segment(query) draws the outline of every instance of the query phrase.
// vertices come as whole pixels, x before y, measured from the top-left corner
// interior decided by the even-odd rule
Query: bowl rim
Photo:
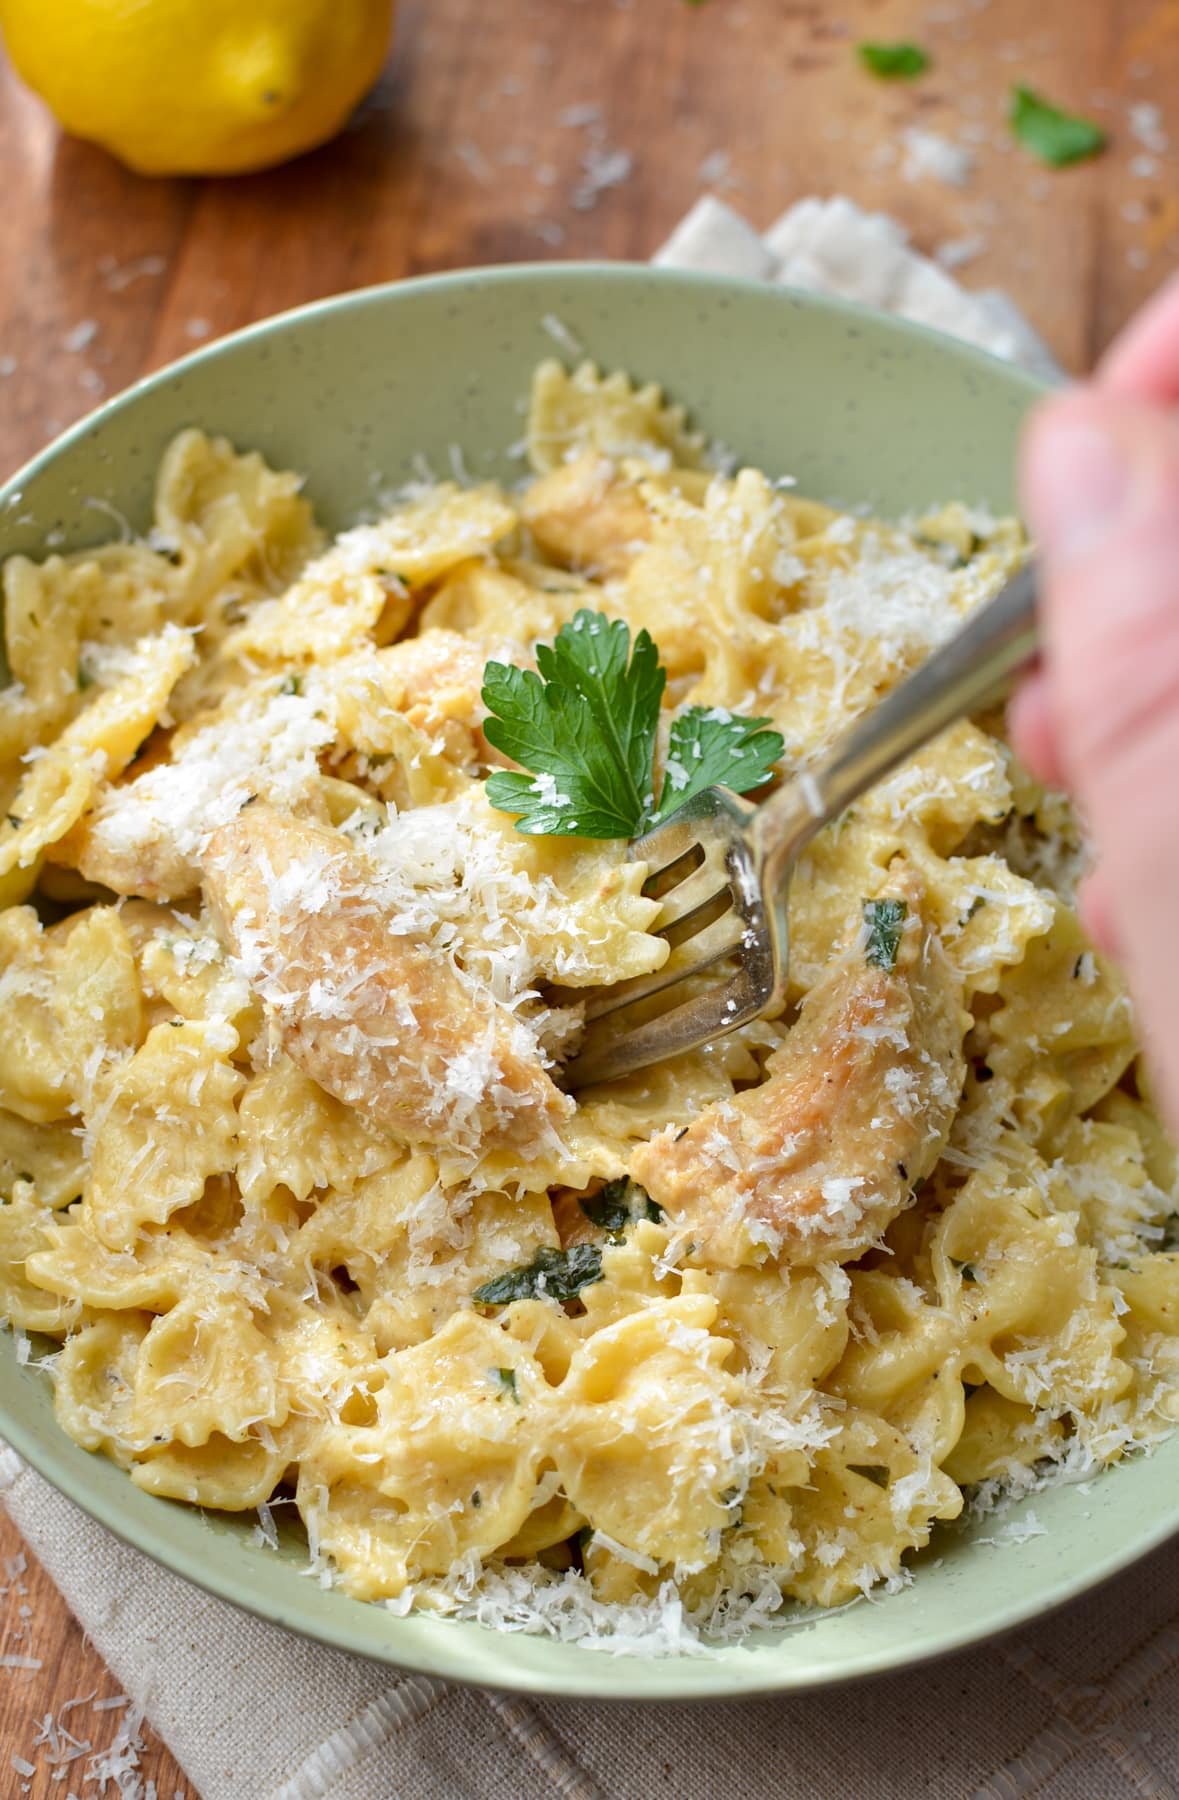
[[[646,1705],[752,1699],[778,1693],[801,1693],[900,1673],[1006,1635],[1100,1586],[1179,1532],[1179,1514],[1146,1522],[1132,1542],[1117,1542],[1079,1571],[1034,1583],[1024,1597],[1007,1601],[1000,1625],[963,1617],[927,1648],[898,1653],[895,1642],[861,1650],[846,1666],[813,1673],[806,1667],[718,1658],[707,1672],[696,1658],[698,1677],[687,1692],[674,1686],[683,1658],[642,1659],[645,1682],[625,1692],[594,1679],[598,1656],[585,1651],[581,1665],[545,1674],[501,1664],[494,1679],[452,1668],[446,1653],[430,1643],[391,1641],[358,1650],[348,1624],[350,1609],[317,1617],[290,1618],[281,1604],[259,1594],[246,1599],[229,1568],[217,1558],[177,1557],[162,1523],[126,1520],[113,1497],[77,1482],[63,1463],[76,1446],[68,1439],[41,1438],[18,1419],[3,1416],[3,1436],[20,1457],[91,1518],[172,1574],[264,1621],[326,1646],[398,1668],[464,1685],[522,1694]],[[106,421],[187,371],[320,316],[385,305],[399,295],[444,295],[476,285],[525,288],[539,280],[628,284],[640,279],[660,285],[693,287],[704,293],[777,293],[800,310],[841,317],[919,343],[1023,392],[1030,402],[1050,390],[1054,383],[983,350],[935,330],[842,298],[710,273],[659,268],[640,262],[541,261],[458,270],[368,285],[285,309],[193,349],[132,383],[71,424],[0,484],[0,527],[27,482],[41,474],[63,453],[81,445]]]
[[[269,314],[198,346],[146,373],[80,416],[0,482],[0,509],[11,507],[14,490],[43,471],[58,454],[82,442],[103,422],[187,370],[212,362],[227,351],[321,315],[380,305],[399,293],[445,293],[477,284],[497,287],[526,286],[539,279],[616,281],[624,285],[640,277],[668,285],[694,287],[705,293],[739,292],[750,295],[778,295],[803,311],[813,311],[885,328],[916,343],[935,346],[987,376],[1000,375],[1034,400],[1066,382],[1065,375],[1055,380],[943,331],[838,295],[744,277],[660,266],[637,260],[585,260],[489,264],[391,280],[340,291]],[[587,350],[581,361],[594,361]]]

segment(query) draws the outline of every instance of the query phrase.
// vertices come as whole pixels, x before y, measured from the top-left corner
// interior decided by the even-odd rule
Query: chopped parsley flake
[[[886,79],[912,79],[925,72],[930,65],[930,58],[927,52],[918,45],[910,42],[861,42],[855,48],[860,63],[873,74]]]
[[[506,1305],[518,1299],[547,1298],[564,1301],[574,1298],[582,1288],[601,1279],[601,1249],[595,1244],[576,1244],[563,1251],[542,1247],[528,1264],[494,1277],[476,1289],[473,1298],[480,1305]]]
[[[907,906],[903,900],[867,900],[862,910],[868,934],[865,954],[867,962],[886,971],[895,969]]]
[[[1013,133],[1025,147],[1050,166],[1063,167],[1098,154],[1105,148],[1108,137],[1099,125],[1082,117],[1059,110],[1022,83],[1012,90],[1008,118]]]
[[[493,1367],[488,1370],[488,1377],[501,1396],[510,1397],[518,1406],[520,1402],[515,1369],[510,1367]]]
[[[628,1227],[640,1220],[660,1221],[663,1216],[662,1210],[639,1184],[624,1176],[607,1183],[594,1194],[580,1200],[581,1210],[591,1222],[604,1231],[612,1241],[620,1241]]]

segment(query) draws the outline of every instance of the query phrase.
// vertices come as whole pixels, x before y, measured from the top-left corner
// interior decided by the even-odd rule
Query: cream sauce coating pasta
[[[791,1010],[665,1065],[569,1098],[559,1072],[581,1029],[578,990],[655,971],[667,953],[643,869],[620,843],[524,836],[487,802],[482,669],[490,658],[524,665],[584,605],[651,632],[669,675],[664,707],[719,707],[771,719],[794,772],[922,660],[1020,561],[1020,530],[957,503],[899,526],[833,511],[750,469],[726,475],[656,388],[547,363],[533,382],[528,478],[516,489],[419,484],[376,519],[325,543],[296,477],[193,430],[171,445],[158,476],[155,526],[144,540],[4,567],[5,633],[14,683],[0,694],[0,997],[0,1310],[15,1330],[61,1340],[51,1366],[60,1427],[152,1494],[237,1512],[289,1499],[321,1576],[360,1598],[669,1646],[675,1618],[742,1630],[793,1601],[830,1607],[904,1576],[904,1557],[978,1495],[1112,1462],[1179,1420],[1179,1266],[1175,1155],[1157,1121],[1120,976],[1082,937],[1071,896],[1081,843],[1068,806],[1015,765],[996,716],[959,724],[818,837],[791,891]],[[865,907],[899,921],[888,955],[873,953]]]

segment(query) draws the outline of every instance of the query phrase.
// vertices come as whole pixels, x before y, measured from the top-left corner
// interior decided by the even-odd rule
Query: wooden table
[[[799,196],[840,192],[900,217],[922,250],[973,240],[962,280],[1009,290],[1068,368],[1081,372],[1179,259],[1179,0],[713,0],[701,7],[661,0],[404,0],[392,61],[380,85],[333,146],[269,174],[221,182],[139,180],[93,148],[61,138],[43,108],[5,71],[0,96],[5,251],[0,286],[0,472],[7,473],[74,418],[149,369],[264,314],[346,288],[447,266],[528,259],[649,256],[704,187],[711,187],[762,227]],[[115,1690],[44,1576],[30,1568],[26,1596],[8,1595],[1,1648],[40,1656],[40,1671],[0,1671],[0,1792],[14,1792],[8,1754],[32,1755],[33,1722],[69,1695]],[[1112,135],[1106,156],[1063,173],[1042,168],[1007,136],[1003,100],[1016,79],[1100,120]],[[975,165],[964,187],[906,175],[901,133],[912,124],[969,146]],[[935,58],[931,73],[915,84],[877,82],[857,68],[852,46],[858,38],[918,40]],[[163,1800],[192,1790],[158,1746],[143,1761]],[[30,1782],[36,1800],[67,1788],[40,1770]],[[0,1525],[0,1555],[19,1552],[14,1532]]]

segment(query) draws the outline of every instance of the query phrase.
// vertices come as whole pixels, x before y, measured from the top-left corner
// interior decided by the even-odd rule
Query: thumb
[[[1173,952],[1179,911],[1179,418],[1137,400],[1085,388],[1050,400],[1035,417],[1025,439],[1020,475],[1025,509],[1040,546],[1046,675],[1060,764],[1086,815],[1100,868],[1102,889],[1160,1077],[1160,1089],[1173,1125],[1179,1123],[1179,960]]]

